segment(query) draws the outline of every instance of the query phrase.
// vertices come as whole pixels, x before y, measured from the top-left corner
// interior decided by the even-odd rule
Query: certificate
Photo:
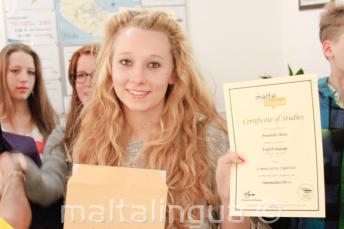
[[[317,81],[317,77],[310,75],[306,76],[298,76],[225,84],[224,89],[228,128],[231,150],[242,154],[245,158],[246,163],[231,166],[230,195],[230,213],[234,216],[242,215],[247,216],[288,217],[325,217],[325,203],[322,144],[319,103]]]

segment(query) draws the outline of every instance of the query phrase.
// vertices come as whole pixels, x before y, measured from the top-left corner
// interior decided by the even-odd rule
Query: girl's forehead
[[[164,56],[171,55],[171,47],[169,39],[165,33],[152,30],[147,30],[134,27],[129,27],[119,31],[119,32],[114,42],[113,50],[112,50],[115,55],[128,54],[149,55],[153,55]]]

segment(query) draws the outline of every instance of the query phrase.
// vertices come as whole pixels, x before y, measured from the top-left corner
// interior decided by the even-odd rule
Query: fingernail
[[[237,157],[240,161],[245,162],[245,161],[242,157],[238,156]]]

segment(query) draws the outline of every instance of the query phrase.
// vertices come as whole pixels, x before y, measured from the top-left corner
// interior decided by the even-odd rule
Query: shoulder
[[[51,133],[49,137],[50,138],[60,138],[64,136],[65,132],[65,131],[64,127],[60,126],[59,126],[55,128]]]
[[[328,81],[329,77],[323,77],[318,80],[318,87],[320,96],[327,97],[331,95],[331,93],[328,86]]]
[[[64,137],[64,132],[65,134],[64,128],[62,126],[58,126],[52,131],[47,140],[45,148],[51,148],[57,145],[61,142]]]
[[[62,126],[60,126],[56,127],[52,132],[51,135],[54,136],[64,136],[65,130],[66,129]]]
[[[228,135],[222,130],[219,127],[215,122],[210,122],[206,127],[205,135],[206,141],[207,147],[208,145],[208,150],[210,154],[214,154],[218,157],[226,153],[229,147],[229,144]]]

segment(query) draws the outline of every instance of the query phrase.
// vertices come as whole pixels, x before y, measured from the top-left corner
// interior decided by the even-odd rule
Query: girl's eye
[[[151,68],[159,68],[160,67],[160,63],[154,62],[152,62],[148,64],[148,67]]]
[[[10,72],[15,74],[18,73],[19,73],[19,69],[11,69]]]
[[[120,60],[120,64],[125,65],[127,66],[132,65],[131,61],[127,59],[122,59],[124,60]]]
[[[33,71],[28,71],[28,74],[34,76],[35,76],[35,72]]]

